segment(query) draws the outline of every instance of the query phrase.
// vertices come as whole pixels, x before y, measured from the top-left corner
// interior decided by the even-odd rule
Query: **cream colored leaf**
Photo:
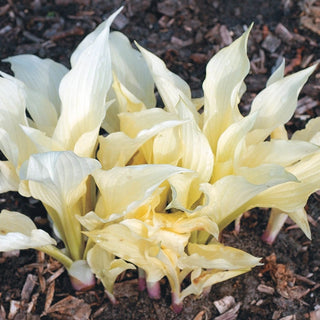
[[[181,121],[177,115],[169,112],[164,111],[163,109],[157,108],[152,109],[144,110],[143,111],[130,113],[128,112],[119,114],[120,122],[120,130],[130,137],[135,138],[139,132],[146,129],[150,129],[156,125],[168,121],[172,121],[179,120]]]
[[[36,248],[40,248],[44,246],[51,245],[56,245],[56,241],[48,235],[49,234],[40,229],[37,229],[31,219],[24,215],[20,213],[6,210],[2,210],[0,214],[0,251],[7,251],[23,249]]]
[[[169,181],[172,192],[172,198],[171,202],[167,205],[166,209],[171,209],[173,208],[191,213],[195,211],[199,210],[201,192],[200,189],[200,184],[201,182],[197,173],[193,172],[189,174],[176,175],[169,178]]]
[[[189,121],[180,127],[181,134],[181,138],[183,143],[183,148],[181,160],[181,166],[192,170],[198,173],[200,182],[208,182],[212,175],[214,163],[214,156],[211,149],[210,145],[207,139],[200,129],[192,113],[187,106],[184,100],[180,99],[176,107],[178,113],[181,119]]]
[[[217,242],[218,243],[203,245],[204,244],[189,243],[187,248],[188,256],[181,257],[179,260],[179,266],[181,269],[187,267],[194,269],[198,267],[206,269],[231,270],[244,269],[251,268],[259,264],[260,258],[255,257],[241,250],[234,248],[226,246]]]
[[[140,46],[136,44],[143,56],[148,66],[157,88],[167,110],[173,113],[177,113],[176,106],[181,97],[184,100],[186,105],[190,111],[193,115],[195,121],[199,124],[199,118],[200,118],[195,106],[192,101],[191,96],[191,91],[187,83],[182,79],[178,76],[167,69],[163,61],[159,58],[150,52]]]
[[[95,245],[92,249],[90,249],[87,256],[87,260],[90,267],[92,271],[96,276],[102,283],[110,296],[113,297],[113,287],[116,280],[119,275],[123,272],[129,269],[135,269],[135,266],[129,263],[128,263],[121,259],[115,259],[114,255],[103,249],[99,245]]]
[[[16,172],[16,169],[11,162],[7,161],[0,161],[0,193],[2,193],[10,191],[18,191],[20,180]]]
[[[171,128],[161,132],[154,138],[153,143],[153,153],[150,154],[146,146],[142,150],[147,163],[164,164],[168,164],[176,166],[179,162],[182,156],[182,151],[183,145],[180,136],[180,128],[176,127],[175,128]]]
[[[105,29],[109,25],[111,25],[110,20],[114,20],[115,17],[122,11],[123,7],[121,7],[117,10],[112,14],[111,14],[109,18],[97,26],[94,31],[89,34],[82,40],[73,53],[71,57],[71,63],[72,67],[74,67],[78,61],[82,53],[90,46],[94,43],[97,38]]]
[[[159,254],[160,248],[159,244],[155,241],[145,239],[129,229],[127,226],[120,224],[112,224],[101,230],[96,230],[89,232],[84,232],[87,236],[98,244],[102,248],[108,252],[134,264],[145,271],[147,275],[147,281],[151,282],[155,282],[161,279],[165,275],[161,261],[155,257]]]
[[[33,55],[25,54],[11,57],[4,60],[11,63],[11,67],[17,79],[21,80],[32,92],[37,93],[42,100],[48,100],[48,103],[53,105],[58,115],[60,113],[61,103],[58,92],[59,92],[59,88],[60,82],[63,77],[68,71],[66,67],[50,59],[42,59]]]
[[[192,294],[199,295],[203,293],[204,289],[209,288],[213,285],[227,280],[242,274],[250,271],[251,268],[226,271],[222,271],[214,269],[215,270],[209,270],[203,271],[199,268],[191,273],[191,284],[187,287],[181,292],[181,299]]]
[[[20,178],[23,180],[29,180],[30,188],[32,195],[39,200],[55,209],[58,212],[62,212],[65,204],[71,206],[83,195],[78,191],[84,192],[83,188],[79,188],[83,181],[95,170],[101,167],[97,160],[86,158],[80,158],[70,151],[64,151],[60,152],[49,152],[32,155],[29,160],[23,164],[20,170]]]
[[[36,149],[36,152],[39,153],[53,151],[64,151],[62,146],[56,141],[53,139],[49,137],[42,131],[33,128],[20,125],[21,128],[25,134],[33,143]]]
[[[106,171],[102,170],[97,170],[92,174],[94,178],[102,196],[104,204],[103,216],[100,218],[105,218],[112,214],[118,214],[122,215],[135,209],[155,191],[160,185],[163,182],[171,176],[177,174],[190,171],[189,170],[168,165],[138,165],[140,166],[118,167]]]
[[[233,159],[235,151],[238,145],[254,125],[256,118],[257,114],[252,114],[243,118],[239,121],[232,124],[222,133],[218,141],[217,147],[216,160],[218,162],[225,162]]]
[[[272,74],[269,78],[267,82],[267,86],[268,86],[274,83],[279,80],[283,79],[284,75],[285,67],[285,60],[284,58],[279,66]]]
[[[201,209],[200,212],[209,216],[216,222],[221,230],[223,229],[245,211],[248,200],[249,201],[258,194],[267,189],[268,185],[262,184],[258,185],[250,183],[242,176],[227,176],[212,184],[202,184],[201,189],[207,197],[208,204]]]
[[[255,184],[264,184],[269,187],[290,181],[297,181],[296,176],[289,172],[283,167],[279,165],[275,164],[262,164],[262,165],[252,168],[245,167],[241,167],[236,170],[236,174],[245,178],[249,182]]]
[[[58,232],[66,246],[72,259],[76,260],[80,260],[82,256],[83,242],[80,223],[76,220],[75,215],[83,215],[85,208],[80,201],[87,190],[86,180],[88,175],[101,166],[97,160],[86,158],[81,158],[70,151],[65,151],[61,152],[49,152],[32,155],[29,160],[22,165],[20,171],[20,178],[23,180],[28,180],[30,193],[35,198],[40,200],[45,206]]]
[[[147,109],[146,108],[145,104],[140,100],[133,94],[122,84],[121,84],[114,74],[114,78],[112,88],[116,96],[116,103],[114,102],[112,107],[116,109],[115,113],[120,114],[118,113],[125,112],[137,112],[143,110]],[[109,122],[107,116],[104,121],[105,121]]]
[[[203,84],[204,96],[204,121],[203,130],[215,154],[219,137],[225,130],[229,126],[234,122],[240,120],[241,116],[237,106],[243,92],[243,81],[247,74],[250,66],[246,51],[246,47],[249,34],[251,28],[249,28],[242,36],[227,47],[219,51],[209,62],[206,69],[206,77]]]
[[[120,83],[132,94],[143,103],[146,107],[151,108],[155,106],[156,102],[154,91],[154,83],[151,75],[148,69],[148,67],[140,52],[132,48],[128,38],[123,34],[119,32],[112,32],[110,35],[110,45],[112,65],[112,69]]]
[[[109,28],[117,13],[116,11],[106,22],[103,29],[91,44],[84,49],[78,57],[76,62],[72,69],[65,75],[61,82],[59,90],[62,106],[61,115],[58,121],[53,137],[63,145],[66,150],[74,150],[76,144],[83,135],[89,132],[94,132],[95,140],[88,145],[82,147],[81,156],[92,156],[101,124],[105,116],[106,110],[106,96],[112,82],[111,63],[109,43]]]
[[[19,81],[10,76],[7,78],[0,78],[0,148],[8,160],[16,167],[20,166],[30,155],[36,151],[33,145],[21,130],[20,125],[28,125],[27,122],[25,110],[25,93],[23,84]]]
[[[244,151],[240,159],[239,165],[244,166],[250,167],[254,167],[258,166],[262,164],[277,164],[283,166],[288,166],[313,153],[319,151],[319,147],[313,144],[304,141],[292,140],[271,140],[248,146]]]
[[[310,119],[305,128],[305,129],[295,131],[292,136],[291,140],[298,140],[307,141],[311,143],[315,144],[320,147],[320,116],[316,118]]]
[[[126,134],[122,132],[118,132],[112,133],[105,137],[99,136],[99,149],[97,157],[101,164],[103,169],[108,170],[115,166],[125,166],[142,145],[159,133],[167,129],[183,124],[183,122],[178,120],[174,121],[165,121],[161,123],[154,125],[153,128],[141,130],[135,138],[129,138]]]
[[[270,85],[257,95],[252,104],[250,113],[259,112],[254,126],[252,130],[248,135],[247,142],[251,144],[263,141],[275,129],[281,125],[285,124],[292,116],[297,104],[297,100],[300,90],[316,67],[315,65],[306,69],[286,77]]]

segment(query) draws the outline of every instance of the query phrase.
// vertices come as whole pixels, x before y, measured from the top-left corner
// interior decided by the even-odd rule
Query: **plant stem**
[[[262,240],[268,244],[272,245],[281,229],[286,220],[288,216],[288,215],[277,209],[273,208],[271,212],[267,227],[261,238],[262,238]]]
[[[45,253],[58,261],[62,264],[63,264],[66,269],[69,269],[71,266],[73,262],[69,257],[62,253],[62,251],[51,245],[47,245],[49,246],[46,246],[39,248],[39,250]]]

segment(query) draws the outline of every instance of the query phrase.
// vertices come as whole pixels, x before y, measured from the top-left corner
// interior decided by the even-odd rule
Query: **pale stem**
[[[49,246],[45,246],[38,248],[38,249],[43,252],[60,262],[66,269],[69,269],[71,266],[73,262],[69,257],[62,253],[62,251],[51,245],[47,245]]]
[[[183,302],[180,297],[178,293],[176,292],[172,292],[171,295],[172,302],[171,307],[174,312],[178,314],[179,313],[182,311],[183,307]]]
[[[84,240],[82,235],[80,222],[75,218],[75,214],[82,211],[77,208],[80,204],[81,199],[77,204],[71,208],[65,207],[63,211],[64,217],[64,227],[66,240],[65,244],[69,252],[72,259],[76,261],[77,260],[81,260],[83,255],[84,247]]]
[[[148,293],[150,298],[153,299],[160,299],[161,295],[160,281],[152,282],[148,282],[147,280],[146,284]]]
[[[140,268],[138,268],[138,287],[139,291],[144,291],[146,288],[146,275],[144,270]]]
[[[277,209],[272,208],[271,212],[267,227],[261,238],[266,243],[272,245],[275,240],[282,227],[287,219],[288,215]]]
[[[242,215],[238,217],[237,217],[235,221],[235,226],[234,230],[235,234],[239,234],[240,232],[241,225],[241,221]]]
[[[74,289],[78,291],[86,291],[94,287],[96,283],[96,281],[95,277],[86,260],[79,260],[74,262],[68,270],[69,275],[71,283]]]

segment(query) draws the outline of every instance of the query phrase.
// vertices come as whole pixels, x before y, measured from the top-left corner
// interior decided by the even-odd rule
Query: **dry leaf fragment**
[[[214,301],[215,308],[216,307],[220,314],[222,314],[224,313],[235,305],[235,300],[233,296],[226,296],[221,299],[216,301]]]
[[[205,311],[201,310],[203,311],[201,311],[197,314],[193,320],[202,320],[203,319],[203,315],[205,315]]]
[[[310,314],[310,320],[319,320],[320,318],[320,309],[316,309],[318,310],[311,311]]]
[[[0,320],[2,320],[6,319],[6,313],[4,308],[2,304],[0,306]]]
[[[280,319],[281,320],[296,320],[296,316],[294,315],[288,315],[290,316],[286,316]]]
[[[55,281],[54,281],[50,283],[47,291],[45,304],[44,309],[44,315],[48,311],[52,303],[54,295],[55,289]]]
[[[27,278],[24,285],[22,289],[21,295],[21,299],[25,301],[29,301],[31,296],[31,294],[36,284],[37,280],[37,276],[32,274],[28,274]]]
[[[273,295],[275,290],[273,289],[275,288],[262,284],[260,284],[257,288],[257,289],[259,292],[268,294]]]
[[[223,314],[219,316],[214,318],[214,320],[233,320],[237,319],[238,314],[241,304],[242,303],[237,303],[234,307]]]
[[[117,297],[128,297],[137,296],[139,295],[138,286],[138,279],[131,279],[133,280],[128,280],[120,282],[115,283],[114,288],[114,295]]]
[[[49,284],[59,277],[65,270],[65,269],[66,268],[62,267],[60,268],[51,276],[47,279],[46,283]]]
[[[69,296],[58,302],[49,308],[47,311],[48,314],[52,313],[53,314],[57,313],[59,315],[63,315],[63,316],[72,318],[74,320],[88,320],[91,313],[91,308],[89,304],[85,303],[83,299],[78,299],[72,296]]]
[[[36,293],[32,295],[31,302],[28,304],[27,313],[32,313],[30,312],[34,311],[39,295],[39,293]]]
[[[20,309],[21,305],[21,302],[20,301],[12,300],[10,302],[10,308],[8,316],[8,319],[13,319]]]

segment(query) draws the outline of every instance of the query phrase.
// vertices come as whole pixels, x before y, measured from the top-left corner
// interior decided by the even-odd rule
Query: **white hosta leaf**
[[[187,83],[182,79],[178,76],[167,69],[164,62],[159,58],[150,52],[138,45],[137,45],[145,60],[148,66],[157,88],[166,108],[173,113],[177,113],[176,106],[180,99],[182,98],[185,102],[190,111],[193,115],[195,121],[198,123],[200,118],[195,106],[192,101],[191,96],[191,91]]]
[[[146,108],[145,104],[126,88],[123,84],[119,82],[119,81],[114,74],[114,79],[113,83],[112,88],[116,97],[116,102],[113,103],[112,108],[115,108],[116,115],[122,112],[137,112],[143,110],[147,109]],[[110,120],[106,117],[104,121]],[[108,96],[110,95],[109,93]]]
[[[24,215],[20,213],[6,210],[2,210],[0,214],[0,251],[9,251],[23,249],[36,248],[40,248],[44,246],[51,245],[56,245],[56,241],[50,237],[48,233],[44,232],[43,230],[37,229],[31,219]]]
[[[311,232],[310,227],[308,221],[308,217],[306,212],[304,208],[297,208],[296,210],[289,212],[285,212],[301,229],[307,237],[311,240]]]
[[[147,145],[142,150],[147,163],[163,164],[178,165],[180,158],[181,160],[183,150],[183,146],[180,135],[180,128],[176,127],[175,128],[171,128],[164,131],[160,133],[154,138],[153,143],[153,151],[150,155]]]
[[[241,117],[240,113],[237,107],[243,92],[243,81],[249,71],[250,64],[246,52],[246,47],[249,34],[251,28],[249,28],[242,36],[227,47],[219,51],[209,62],[206,69],[206,77],[203,84],[204,96],[204,123],[203,130],[209,141],[213,151],[215,153],[218,140],[220,136],[228,126],[232,124],[234,121],[238,121]]]
[[[295,131],[292,136],[291,140],[298,140],[307,141],[311,143],[315,144],[320,147],[320,116],[316,118],[310,119],[305,128],[305,129]]]
[[[19,55],[7,58],[4,61],[11,63],[11,67],[17,79],[21,80],[32,92],[37,93],[42,100],[48,100],[55,108],[58,115],[60,112],[61,102],[58,94],[60,82],[63,77],[68,71],[66,67],[50,59],[42,59],[33,55],[26,54],[24,55]]]
[[[214,161],[214,156],[211,149],[210,145],[207,139],[200,129],[192,113],[188,108],[184,100],[180,99],[176,107],[178,113],[181,119],[189,121],[180,127],[181,137],[183,144],[183,148],[181,160],[181,166],[193,170],[199,174],[199,178],[201,182],[208,182],[211,178],[213,169]]]
[[[275,129],[281,125],[285,124],[289,120],[293,114],[297,104],[297,100],[300,90],[316,67],[315,65],[306,69],[286,77],[271,84],[257,95],[252,104],[250,113],[259,112],[254,126],[252,130],[249,134],[247,140],[250,145],[264,140]]]
[[[68,252],[73,260],[80,260],[83,253],[83,240],[80,223],[75,217],[77,215],[83,215],[86,208],[80,200],[85,194],[87,187],[86,183],[88,175],[102,166],[97,160],[89,158],[81,158],[71,151],[49,152],[32,155],[29,160],[22,165],[20,171],[20,178],[23,180],[28,180],[29,189],[31,194],[34,198],[39,199],[45,206],[60,236],[68,250]]]
[[[112,69],[120,83],[131,93],[137,98],[144,103],[145,106],[149,108],[154,107],[156,103],[154,92],[154,82],[146,64],[140,52],[132,48],[128,38],[123,34],[119,32],[110,32],[110,45],[112,65]]]
[[[209,203],[200,210],[201,213],[209,215],[218,225],[221,231],[223,229],[245,211],[247,207],[247,203],[258,194],[267,189],[268,189],[268,185],[262,184],[257,185],[249,182],[242,176],[226,176],[214,183],[213,185],[209,184],[202,184],[201,189],[206,195]]]
[[[249,271],[252,268],[259,265],[260,258],[257,258],[243,251],[230,247],[225,246],[219,243],[204,245],[192,243],[189,243],[188,248],[188,256],[180,257],[178,264],[180,268],[192,271],[191,276],[191,284],[181,292],[181,299],[191,294],[200,295],[204,289],[208,288],[214,284],[221,282]]]
[[[213,285],[227,280],[242,274],[250,271],[250,268],[234,270],[230,270],[224,271],[214,269],[212,270],[203,270],[200,268],[196,268],[191,274],[191,284],[187,287],[181,292],[181,299],[192,294],[197,296],[203,293],[204,289],[210,288]]]
[[[296,176],[299,182],[291,181],[273,186],[257,195],[248,202],[246,210],[248,210],[254,207],[270,207],[275,208],[289,215],[298,224],[308,237],[310,237],[310,233],[305,212],[303,208],[305,206],[309,196],[314,192],[320,189],[320,181],[318,173],[320,169],[320,153],[315,154],[305,158],[293,165],[286,168],[288,171]]]
[[[136,269],[135,266],[130,263],[128,263],[121,259],[115,259],[115,255],[109,252],[102,248],[98,245],[96,245],[91,249],[90,249],[87,256],[87,260],[90,267],[92,271],[98,279],[100,279],[109,296],[114,299],[113,296],[113,290],[114,284],[118,276],[124,271],[130,269]]]
[[[99,149],[97,157],[101,164],[103,169],[106,170],[110,169],[116,166],[125,166],[127,163],[142,145],[162,131],[183,124],[183,121],[167,121],[157,124],[151,128],[140,131],[136,137],[132,138],[128,137],[124,132],[118,132],[112,133],[105,137],[99,136]]]
[[[156,144],[154,141],[148,141],[142,146],[141,151],[147,163],[155,163],[155,160],[159,163],[172,163],[176,164],[180,157],[181,143],[178,136],[180,131],[175,128],[172,129],[168,128],[167,130],[163,131],[158,135]],[[149,109],[138,112],[128,113],[130,112],[123,113],[119,115],[120,121],[120,129],[127,135],[132,138],[136,138],[140,131],[150,129],[155,126],[164,122],[180,120],[177,114],[164,111],[163,109],[157,108]],[[170,162],[167,157],[171,155]],[[156,160],[154,158],[154,153],[156,153]],[[180,149],[175,149],[178,145]],[[169,143],[167,146],[165,142]],[[170,136],[174,133],[173,137]]]
[[[201,182],[197,173],[193,172],[189,174],[180,175],[176,175],[169,178],[169,181],[172,192],[172,198],[171,202],[167,205],[166,209],[174,208],[180,210],[191,213],[200,209],[197,207],[201,204],[197,203],[200,199],[201,194],[200,187]],[[197,206],[196,208],[193,207]]]
[[[177,212],[173,213],[153,213],[153,217],[152,222],[153,226],[157,228],[157,231],[151,236],[155,236],[159,231],[158,229],[164,229],[173,233],[182,234],[187,234],[188,239],[192,231],[206,231],[215,237],[218,237],[219,231],[217,226],[214,221],[207,216],[189,215],[184,212]],[[166,241],[167,245],[164,246],[175,250],[178,249],[171,246],[175,246],[174,241]],[[162,237],[164,242],[166,237]],[[161,237],[157,236],[160,241]],[[170,239],[170,236],[167,237]]]
[[[251,268],[259,264],[260,258],[255,257],[241,250],[235,248],[229,247],[219,243],[203,245],[204,244],[189,243],[187,251],[188,251],[188,256],[185,256],[179,259],[179,264],[180,268],[188,267],[193,269],[199,267],[206,269],[233,270],[247,268]]]
[[[168,165],[138,165],[140,166],[118,167],[106,171],[102,170],[97,170],[92,174],[99,189],[104,203],[104,209],[101,216],[99,211],[98,213],[102,218],[107,217],[112,214],[117,214],[122,215],[135,209],[155,191],[160,185],[163,182],[171,176],[177,174],[190,171],[189,170]]]
[[[269,78],[267,82],[267,86],[268,86],[274,83],[279,80],[283,79],[284,75],[285,67],[285,59],[283,59],[280,65],[272,74]]]
[[[16,169],[11,162],[7,161],[0,161],[0,193],[2,193],[10,191],[18,191],[20,180],[16,172]]]
[[[297,181],[296,176],[289,172],[283,167],[279,165],[271,163],[266,163],[268,164],[263,164],[256,167],[251,168],[247,167],[241,167],[237,169],[235,173],[240,176],[244,177],[248,182],[255,184],[264,184],[269,187],[290,181]]]
[[[44,132],[34,128],[30,127],[22,126],[21,124],[21,128],[25,134],[33,143],[38,153],[53,151],[64,151],[63,146],[61,146],[58,142],[51,138],[47,136]]]
[[[157,258],[158,253],[159,255],[160,248],[159,244],[155,241],[144,238],[132,231],[127,226],[120,224],[112,224],[101,230],[96,230],[89,232],[84,232],[87,236],[98,244],[102,248],[110,253],[134,264],[145,271],[147,275],[147,280],[154,282],[160,280],[165,274],[163,269],[163,265]],[[116,242],[117,246],[114,245]]]
[[[24,85],[19,81],[10,76],[6,76],[6,78],[0,78],[0,148],[6,157],[15,167],[19,167],[22,163],[24,161],[29,158],[29,155],[37,151],[29,139],[25,135],[19,125],[28,125],[25,113],[25,96]]]
[[[36,127],[51,136],[53,134],[55,127],[57,123],[57,112],[54,106],[48,99],[41,95],[39,93],[28,88],[26,88],[26,103],[27,109]]]
[[[98,36],[110,25],[111,25],[110,20],[114,20],[114,19],[121,11],[123,7],[121,7],[116,11],[106,20],[96,27],[94,31],[87,35],[80,43],[76,49],[73,53],[71,57],[71,66],[74,67],[78,61],[80,57],[83,52],[84,51],[95,42]]]
[[[68,150],[74,150],[75,145],[82,136],[89,132],[94,132],[95,140],[81,150],[81,156],[92,156],[101,124],[105,116],[106,110],[106,96],[112,82],[111,61],[109,43],[109,28],[117,13],[116,11],[106,22],[103,29],[91,44],[82,51],[70,72],[65,75],[61,82],[59,90],[62,106],[61,114],[53,137],[59,141]]]
[[[32,196],[53,208],[58,212],[63,212],[64,205],[72,206],[82,196],[85,191],[83,184],[88,175],[101,166],[97,160],[79,157],[71,151],[49,152],[32,155],[28,161],[23,164],[20,170],[20,178],[23,180],[29,180],[29,185]]]
[[[25,96],[25,87],[22,82],[19,81],[12,77],[12,76],[1,73],[3,77],[0,77],[0,119],[4,119],[8,116],[10,116],[14,119],[16,119],[16,122],[26,125],[27,123],[25,112],[26,105]]]
[[[225,162],[233,159],[235,151],[238,145],[249,131],[250,131],[253,126],[256,119],[257,114],[252,114],[230,125],[221,135],[218,141],[216,159],[216,161]]]
[[[0,129],[0,149],[1,151],[5,156],[7,160],[15,166],[13,167],[18,167],[20,161],[19,160],[19,148],[16,143],[19,136],[19,134],[15,134],[12,136],[10,136],[10,132],[8,132],[11,128],[7,131],[5,129],[1,128]]]
[[[164,111],[163,109],[157,108],[152,109],[144,110],[143,111],[130,113],[128,112],[119,114],[120,122],[120,127],[121,131],[128,135],[129,137],[134,138],[138,135],[139,132],[146,129],[150,129],[155,126],[163,122],[170,121],[180,120],[178,116],[172,113]]]
[[[258,166],[262,164],[277,164],[283,166],[287,166],[292,164],[300,160],[300,159],[317,151],[319,151],[319,147],[313,144],[304,141],[284,140],[271,140],[248,146],[244,151],[241,157],[239,165],[244,166],[250,167],[254,167]]]
[[[91,211],[89,212],[83,216],[76,216],[76,217],[79,221],[83,227],[90,231],[94,229],[98,229],[106,223],[108,222],[108,221],[99,217],[94,211]]]

